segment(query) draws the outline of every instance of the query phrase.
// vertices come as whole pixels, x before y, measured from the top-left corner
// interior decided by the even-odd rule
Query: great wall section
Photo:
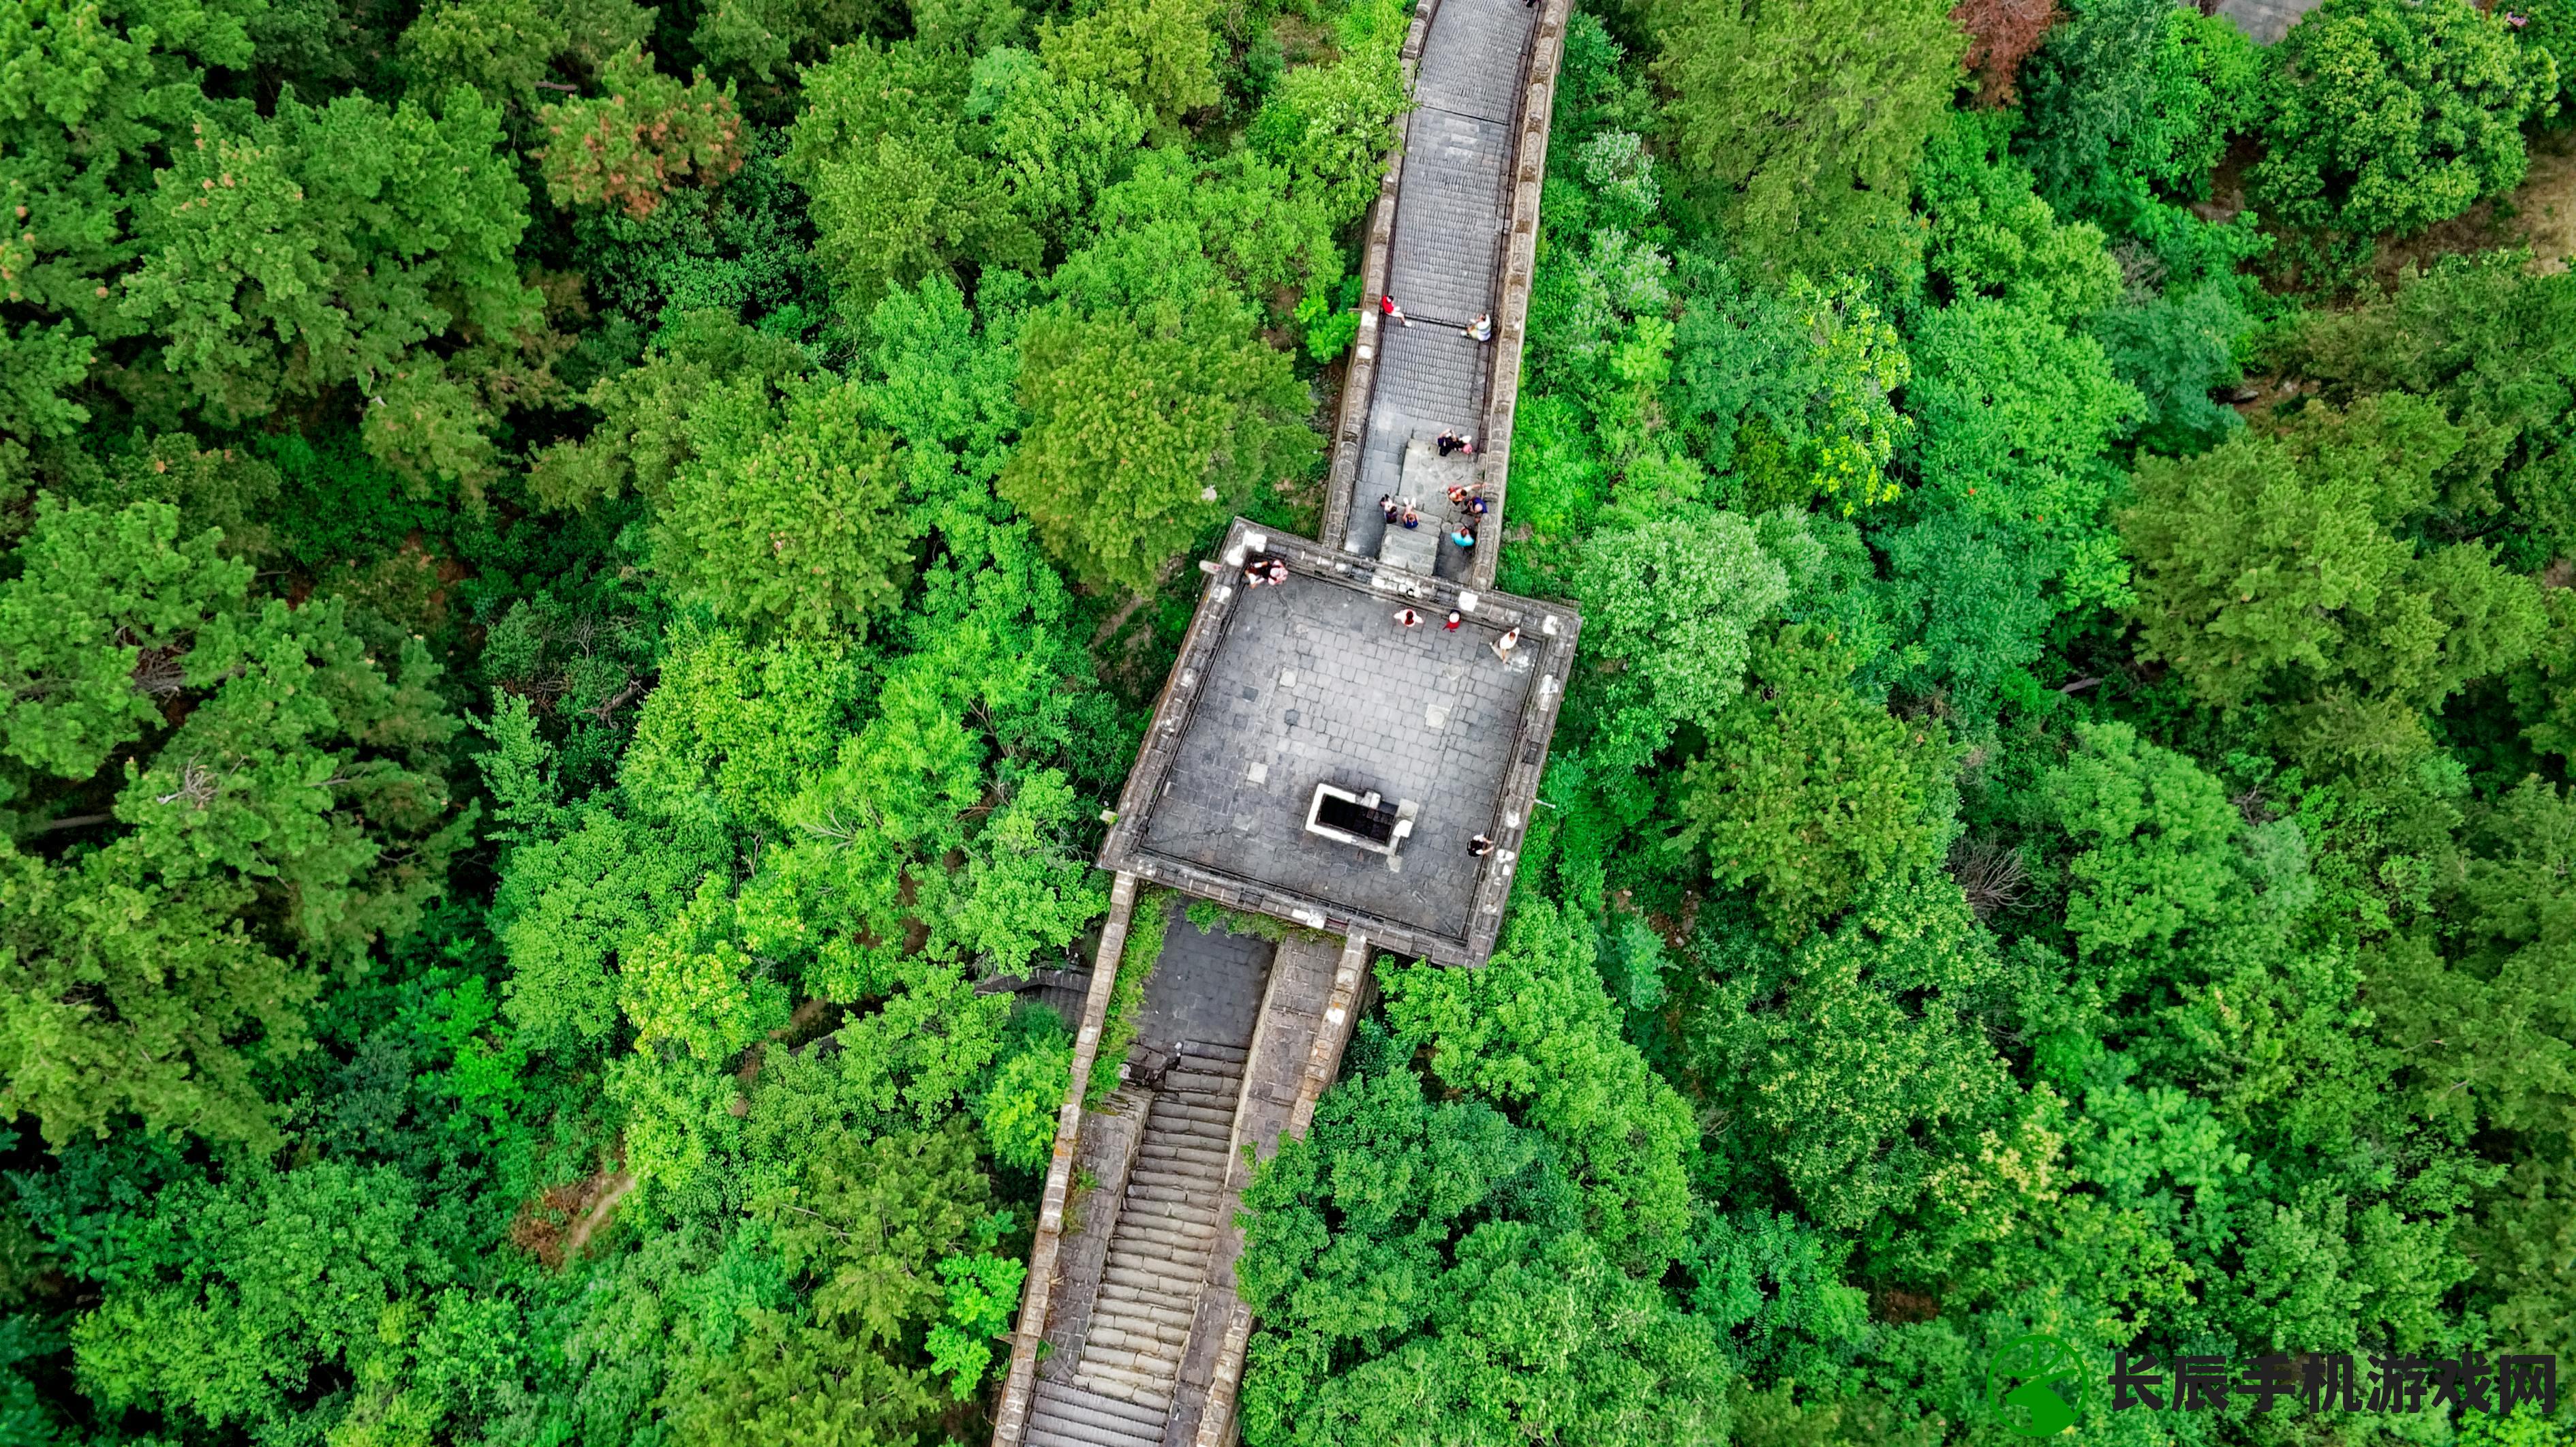
[[[1491,953],[1581,624],[1570,607],[1493,592],[1553,92],[1570,0],[1421,0],[1402,53],[1415,101],[1367,222],[1361,321],[1335,421],[1321,540],[1271,535],[1238,518],[1209,577],[1099,857],[1116,882],[1076,1025],[1074,1058],[992,1440],[997,1447],[1215,1447],[1235,1439],[1235,1395],[1253,1319],[1234,1291],[1239,1193],[1283,1138],[1302,1138],[1369,993],[1374,952],[1474,968]],[[1174,894],[1126,1059],[1096,1062],[1118,1085],[1094,1108],[1085,1103],[1141,891]],[[1488,504],[1476,547],[1387,523],[1379,497],[1444,499],[1452,486],[1474,489]],[[1283,922],[1280,929],[1203,931],[1181,907],[1194,898]],[[1472,437],[1474,453],[1443,457],[1434,441],[1444,431]],[[1391,292],[1413,323],[1399,326],[1379,310]],[[1492,320],[1489,341],[1467,334],[1479,316]]]

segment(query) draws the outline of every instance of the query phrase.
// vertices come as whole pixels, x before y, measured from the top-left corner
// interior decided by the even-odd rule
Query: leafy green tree
[[[865,637],[872,620],[897,603],[910,579],[917,527],[904,509],[895,437],[873,421],[865,387],[855,384],[793,388],[780,406],[763,380],[717,381],[690,407],[688,426],[692,456],[654,500],[653,557],[683,595],[706,603],[720,618],[806,636]]]
[[[2554,102],[2555,68],[2547,52],[2518,45],[2505,20],[2461,0],[2330,0],[2295,26],[2279,52],[2281,68],[2261,126],[2268,154],[2247,176],[2252,197],[2278,223],[2309,234],[2316,256],[2330,265],[2355,260],[2382,234],[2406,237],[2519,184],[2529,164],[2520,126]]]
[[[214,1430],[279,1431],[306,1425],[301,1409],[314,1379],[359,1370],[425,1325],[429,1291],[453,1281],[455,1272],[425,1235],[420,1187],[395,1169],[323,1162],[286,1172],[261,1171],[221,1188],[190,1183],[159,1204],[157,1228],[142,1236],[101,1299],[72,1329],[73,1363],[85,1390],[110,1411],[139,1408]]]
[[[2076,324],[2099,312],[2119,295],[2122,278],[2098,228],[2085,222],[2060,223],[2051,207],[2035,193],[2033,177],[2008,155],[2009,118],[1993,113],[1958,113],[1936,132],[1914,177],[1915,194],[1930,223],[1924,264],[1935,293],[1948,303],[1975,297],[1994,297],[2061,324]]]
[[[1610,756],[1639,764],[1663,747],[1676,723],[1712,727],[1738,692],[1751,649],[1751,633],[1789,597],[1788,572],[1763,551],[1752,526],[1737,514],[1719,512],[1696,520],[1669,515],[1595,537],[1587,547],[1575,583],[1599,657],[1610,671],[1603,684]]]
[[[400,61],[423,93],[436,96],[455,86],[470,86],[493,104],[534,108],[556,57],[570,48],[572,37],[559,10],[527,0],[435,0],[405,28],[397,47]]]
[[[1394,1046],[1407,1055],[1428,1048],[1430,1070],[1442,1080],[1497,1105],[1514,1107],[1555,1145],[1558,1162],[1579,1191],[1586,1226],[1621,1265],[1642,1266],[1670,1257],[1688,1228],[1688,1193],[1680,1159],[1690,1137],[1689,1115],[1680,1099],[1619,1034],[1619,1012],[1602,987],[1589,924],[1542,899],[1516,904],[1501,945],[1487,968],[1449,972],[1418,963],[1384,976]]]
[[[1885,470],[1916,425],[1893,398],[1912,378],[1910,359],[1893,325],[1855,281],[1822,288],[1796,276],[1782,294],[1753,285],[1729,266],[1686,254],[1679,265],[1682,316],[1675,325],[1669,406],[1685,439],[1712,467],[1737,474],[1736,505],[1750,511],[1804,504],[1821,493],[1844,515],[1893,500],[1897,488]]]
[[[1030,420],[998,484],[1001,495],[1031,519],[1051,553],[1088,584],[1144,590],[1185,546],[1256,487],[1299,470],[1316,445],[1302,422],[1306,390],[1293,376],[1289,357],[1253,335],[1248,310],[1220,292],[1179,303],[1163,301],[1085,316],[1061,305],[1032,315],[1023,334],[1020,396]]]
[[[1686,765],[1674,801],[1683,825],[1668,847],[1696,851],[1708,858],[1715,876],[1729,887],[1753,886],[1758,907],[1783,938],[1793,939],[1845,908],[1868,880],[1892,868],[1926,858],[1936,843],[1937,805],[1947,788],[1949,751],[1939,722],[1899,720],[1851,690],[1854,650],[1808,625],[1792,624],[1756,644],[1746,689],[1711,726],[1709,749]]]
[[[2445,257],[2428,272],[2404,276],[2393,293],[2343,311],[2324,311],[2305,317],[2286,349],[2291,366],[2328,384],[2330,399],[2341,401],[2392,389],[2432,398],[2464,433],[2459,449],[2437,474],[2443,512],[2463,518],[2498,515],[2508,529],[2529,533],[2524,557],[2565,552],[2576,539],[2576,461],[2565,440],[2576,413],[2576,278],[2533,274],[2513,252],[2477,258]]]
[[[1582,1227],[1577,1199],[1544,1135],[1518,1126],[1481,1100],[1429,1103],[1412,1072],[1397,1067],[1348,1081],[1325,1097],[1307,1140],[1286,1142],[1250,1189],[1241,1283],[1260,1324],[1248,1356],[1241,1408],[1248,1443],[1427,1443],[1469,1440],[1626,1443],[1707,1441],[1722,1432],[1724,1366],[1706,1324],[1675,1309],[1651,1280],[1628,1274]]]
[[[1845,0],[1805,0],[1788,5],[1658,5],[1647,16],[1662,48],[1655,74],[1672,96],[1668,111],[1677,158],[1720,190],[1718,208],[1740,252],[1766,268],[1806,269],[1892,261],[1905,253],[1904,183],[1958,84],[1966,39],[1939,4],[1864,5]]]
[[[1069,240],[1089,214],[1102,190],[1123,175],[1148,127],[1147,118],[1125,92],[1105,84],[1064,79],[1048,69],[1033,52],[1005,46],[977,57],[964,113],[986,125],[983,141],[994,165],[1003,170],[1013,206],[1041,236],[1060,244]]]
[[[772,1310],[756,1314],[734,1350],[674,1382],[663,1402],[679,1442],[714,1444],[769,1442],[786,1433],[800,1440],[855,1446],[911,1442],[938,1412],[938,1395],[914,1345],[925,1324],[944,1315],[949,1299],[937,1268],[972,1243],[990,1200],[990,1185],[976,1165],[970,1136],[950,1130],[858,1140],[845,1136],[814,1151],[800,1183],[756,1205],[790,1271],[812,1282],[810,1315]]]
[[[1709,1111],[1733,1123],[1721,1147],[1731,1195],[1758,1200],[1763,1184],[1776,1184],[1809,1220],[1829,1230],[1850,1231],[1929,1208],[1976,1157],[1971,1141],[2012,1118],[2015,1090],[1978,1017],[1980,999],[2005,974],[2002,961],[1955,884],[1933,870],[1894,869],[1868,889],[1842,923],[1785,947],[1749,930],[1702,936],[1698,977],[1685,981],[1686,1057]]]
[[[2185,201],[2202,199],[2231,134],[2250,129],[2262,105],[2263,55],[2231,20],[2149,0],[2082,0],[2023,69],[2024,121],[2013,143],[2037,175],[2041,193],[2059,208],[2106,219],[2126,230],[2126,217],[2153,197]]]
[[[2143,459],[2137,477],[2138,505],[2121,513],[2121,526],[2136,559],[2143,656],[2169,662],[2200,698],[2235,707],[2269,696],[2291,706],[2293,744],[2306,757],[2348,766],[2407,762],[2427,746],[2417,710],[2431,708],[2476,679],[2511,668],[2532,652],[2544,623],[2532,584],[2497,567],[2486,546],[2469,542],[2428,549],[2401,532],[2435,501],[2434,478],[2461,448],[2463,436],[2430,401],[2390,392],[2339,414],[2314,403],[2280,436],[2241,435],[2194,460]]]
[[[739,407],[761,382],[773,397],[812,369],[810,361],[794,344],[760,333],[721,312],[699,310],[675,317],[635,366],[601,376],[584,399],[601,416],[587,438],[540,448],[532,459],[528,485],[537,502],[552,509],[584,508],[638,489],[648,497],[665,496],[678,469],[693,456],[691,418],[695,409],[723,382]]]
[[[430,687],[437,671],[417,638],[383,662],[336,602],[296,609],[252,595],[248,565],[220,557],[213,533],[183,540],[171,507],[141,502],[114,514],[46,501],[0,595],[0,641],[10,682],[5,749],[12,834],[0,927],[11,937],[5,1089],[10,1108],[33,1114],[56,1145],[131,1112],[151,1128],[257,1145],[275,1139],[251,1069],[306,1048],[306,1011],[328,974],[355,970],[379,936],[407,931],[472,821],[449,801],[438,760],[454,728]]]
[[[2576,1135],[2576,1010],[2570,1010],[2569,982],[2576,979],[2576,938],[2569,934],[2570,895],[2562,870],[2576,844],[2576,806],[2563,791],[2533,777],[2482,812],[2473,832],[2473,852],[2440,910],[2429,912],[2423,929],[2391,945],[2374,977],[2374,992],[2387,1036],[2401,1044],[2424,1108],[2482,1126],[2553,1142]]]
[[[104,3],[72,15],[23,6],[0,18],[0,52],[12,56],[10,103],[0,126],[0,296],[13,311],[0,328],[0,486],[23,489],[39,453],[70,438],[92,413],[79,396],[103,343],[134,335],[140,328],[119,311],[115,287],[140,251],[137,208],[148,207],[152,164],[201,116],[207,67],[243,72],[253,63],[252,33],[262,7],[246,3],[159,3]]]
[[[601,77],[605,95],[544,106],[538,117],[550,139],[536,154],[543,166],[549,194],[559,206],[613,205],[640,219],[654,212],[671,186],[684,180],[702,186],[718,185],[741,168],[743,120],[735,108],[732,87],[716,89],[700,71],[688,86],[658,72],[640,46],[631,46],[609,59]]]
[[[462,380],[460,359],[443,359],[429,344],[467,332],[498,345],[539,324],[537,296],[522,284],[513,251],[526,225],[526,194],[501,153],[499,113],[471,93],[455,92],[435,115],[412,100],[391,109],[354,95],[318,108],[285,98],[273,117],[229,125],[210,116],[193,123],[194,144],[174,147],[136,221],[142,264],[126,283],[120,314],[160,339],[161,360],[217,421],[229,423],[271,412],[282,398],[313,398],[346,386],[364,397],[366,442],[377,456],[418,479],[477,485],[492,473],[491,408]]]
[[[978,155],[964,116],[971,89],[970,65],[961,53],[909,40],[885,45],[864,38],[841,47],[804,77],[805,108],[793,126],[787,170],[810,194],[819,257],[857,312],[871,308],[888,290],[962,264],[1033,268],[1039,260],[1038,236],[1014,205],[1003,173]]]
[[[1222,97],[1214,64],[1219,40],[1212,26],[1216,9],[1210,0],[1103,0],[1064,23],[1042,27],[1039,50],[1049,70],[1069,82],[1095,84],[1123,92],[1141,114],[1168,128],[1184,114],[1213,106]]]
[[[689,40],[697,54],[720,71],[742,72],[767,83],[788,72],[809,85],[825,56],[903,33],[903,10],[883,0],[731,0],[699,12]]]
[[[1336,20],[1339,55],[1330,65],[1303,65],[1289,72],[1253,120],[1245,138],[1252,147],[1290,170],[1298,190],[1315,198],[1335,224],[1343,225],[1363,215],[1376,196],[1386,154],[1396,140],[1396,122],[1410,106],[1399,57],[1408,22],[1401,7],[1380,2],[1349,5]]]

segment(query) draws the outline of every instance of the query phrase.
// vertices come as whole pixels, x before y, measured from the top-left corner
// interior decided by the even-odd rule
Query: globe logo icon
[[[2032,1438],[2051,1437],[2074,1427],[2082,1394],[2083,1364],[2080,1355],[2054,1336],[2033,1333],[2017,1337],[1998,1350],[1989,1363],[1984,1394],[1986,1406],[2004,1428],[2015,1435]]]

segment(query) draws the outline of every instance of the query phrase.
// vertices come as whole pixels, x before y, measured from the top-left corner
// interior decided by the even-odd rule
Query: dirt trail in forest
[[[596,1232],[609,1223],[618,1204],[635,1189],[637,1182],[631,1171],[621,1170],[606,1181],[602,1190],[587,1210],[572,1226],[563,1244],[562,1256],[565,1261],[576,1259]]]

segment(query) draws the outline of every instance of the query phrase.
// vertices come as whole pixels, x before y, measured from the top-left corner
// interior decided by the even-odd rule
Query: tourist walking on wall
[[[1492,646],[1498,657],[1507,663],[1510,655],[1519,645],[1521,633],[1516,626],[1503,634]]]
[[[1401,627],[1408,628],[1416,626],[1420,621],[1420,616],[1414,608],[1408,607],[1401,610],[1394,616],[1395,620]]]
[[[1490,342],[1492,335],[1492,325],[1490,313],[1479,315],[1470,325],[1462,329],[1462,334],[1479,343]]]
[[[1390,295],[1381,294],[1381,310],[1384,315],[1409,328],[1413,324]]]

